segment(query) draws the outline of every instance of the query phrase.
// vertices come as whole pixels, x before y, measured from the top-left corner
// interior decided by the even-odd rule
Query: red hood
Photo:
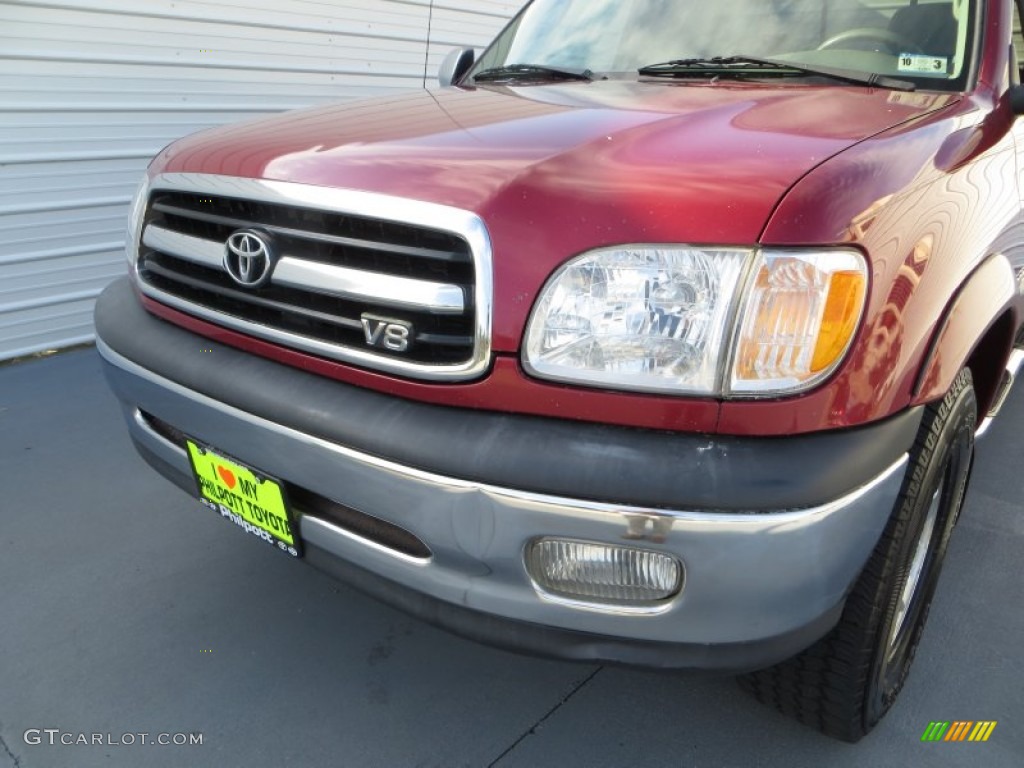
[[[645,242],[748,244],[756,242],[777,201],[796,180],[831,156],[872,135],[947,104],[949,97],[851,87],[610,81],[541,86],[425,92],[285,114],[247,124],[217,128],[177,142],[156,158],[152,172],[197,172],[272,179],[371,191],[450,205],[477,212],[487,224],[494,244],[496,285],[496,348],[515,349],[533,296],[554,267],[571,255],[602,245]]]

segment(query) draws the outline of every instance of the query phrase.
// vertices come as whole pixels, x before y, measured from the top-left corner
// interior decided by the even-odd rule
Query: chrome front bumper
[[[756,667],[786,658],[825,633],[835,623],[846,595],[877,542],[898,495],[906,466],[906,456],[858,489],[821,506],[793,511],[752,510],[748,513],[723,513],[684,509],[674,511],[590,502],[526,492],[421,471],[300,432],[222,403],[141,367],[99,340],[98,345],[111,386],[122,403],[132,437],[151,462],[184,487],[192,473],[184,450],[154,430],[139,413],[145,412],[255,468],[361,512],[400,526],[425,542],[433,554],[428,560],[406,556],[316,518],[300,519],[301,536],[308,547],[438,604],[469,612],[485,622],[507,620],[540,629],[571,633],[578,639],[571,653],[545,643],[502,641],[500,631],[476,633],[444,620],[442,610],[421,611],[437,622],[500,644],[576,658],[663,665],[658,654],[622,654],[609,647],[632,643],[687,647],[700,651],[683,657],[682,665],[715,668]],[[568,603],[544,594],[532,581],[524,567],[524,548],[539,536],[636,545],[674,554],[685,565],[684,591],[666,605],[644,611]],[[750,650],[715,657],[715,647]],[[614,643],[586,642],[587,637]]]

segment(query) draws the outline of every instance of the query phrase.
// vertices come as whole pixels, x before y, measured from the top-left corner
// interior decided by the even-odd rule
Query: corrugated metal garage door
[[[0,242],[0,360],[92,339],[91,311],[94,298],[111,279],[123,273],[123,233],[129,199],[148,160],[173,139],[202,128],[275,111],[420,87],[432,79],[443,55],[455,45],[484,46],[521,4],[520,0],[335,0],[16,0],[0,3]]]

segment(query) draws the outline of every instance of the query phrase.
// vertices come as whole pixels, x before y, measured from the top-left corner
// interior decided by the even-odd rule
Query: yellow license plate
[[[302,553],[301,543],[293,517],[289,511],[281,484],[270,478],[191,440],[186,440],[187,448],[201,500],[205,505],[247,532],[294,557],[300,557]]]

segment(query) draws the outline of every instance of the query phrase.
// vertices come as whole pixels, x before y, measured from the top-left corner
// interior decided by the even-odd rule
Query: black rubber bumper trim
[[[577,499],[644,507],[747,512],[798,509],[824,504],[853,491],[892,466],[912,446],[923,412],[913,408],[885,421],[862,428],[777,438],[760,438],[672,433],[424,404],[348,385],[213,342],[153,316],[142,307],[126,277],[107,288],[96,303],[96,333],[111,349],[145,369],[213,399],[278,424],[409,467],[450,477],[518,490]]]

